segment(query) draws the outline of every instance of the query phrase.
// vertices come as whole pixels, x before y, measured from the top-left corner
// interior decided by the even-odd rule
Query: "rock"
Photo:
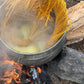
[[[48,63],[48,71],[51,73],[56,75],[62,79],[67,80],[68,80],[79,83],[84,84],[84,54],[81,52],[79,52],[75,50],[70,48],[64,47],[62,51],[57,58],[52,61]]]

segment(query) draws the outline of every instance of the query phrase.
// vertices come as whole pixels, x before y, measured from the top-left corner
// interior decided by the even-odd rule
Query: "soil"
[[[65,0],[67,4],[67,8],[72,7],[74,5],[75,5],[81,1],[84,1],[82,0]]]
[[[77,43],[75,43],[67,46],[69,47],[77,50],[84,53],[84,38],[83,40]]]

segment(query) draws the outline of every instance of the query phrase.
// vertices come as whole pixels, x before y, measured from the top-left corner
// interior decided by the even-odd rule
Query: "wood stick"
[[[68,33],[67,35],[67,39],[68,41],[75,40],[82,38],[84,38],[84,1],[81,2],[74,6],[69,8],[68,11],[68,17],[72,19],[72,25],[71,29]]]

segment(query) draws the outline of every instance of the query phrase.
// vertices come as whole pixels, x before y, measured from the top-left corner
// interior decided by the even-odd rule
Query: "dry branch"
[[[68,17],[72,19],[72,25],[71,29],[67,35],[67,40],[71,40],[69,41],[74,40],[76,40],[82,38],[84,38],[84,1],[81,2],[74,6],[69,8],[68,11]]]

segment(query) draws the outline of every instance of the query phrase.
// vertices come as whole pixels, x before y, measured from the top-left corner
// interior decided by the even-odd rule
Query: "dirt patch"
[[[72,7],[74,5],[75,5],[81,1],[84,1],[82,0],[65,0],[67,3],[67,8]]]
[[[75,49],[79,51],[84,52],[84,40],[80,41],[80,42],[69,45],[68,47]]]

